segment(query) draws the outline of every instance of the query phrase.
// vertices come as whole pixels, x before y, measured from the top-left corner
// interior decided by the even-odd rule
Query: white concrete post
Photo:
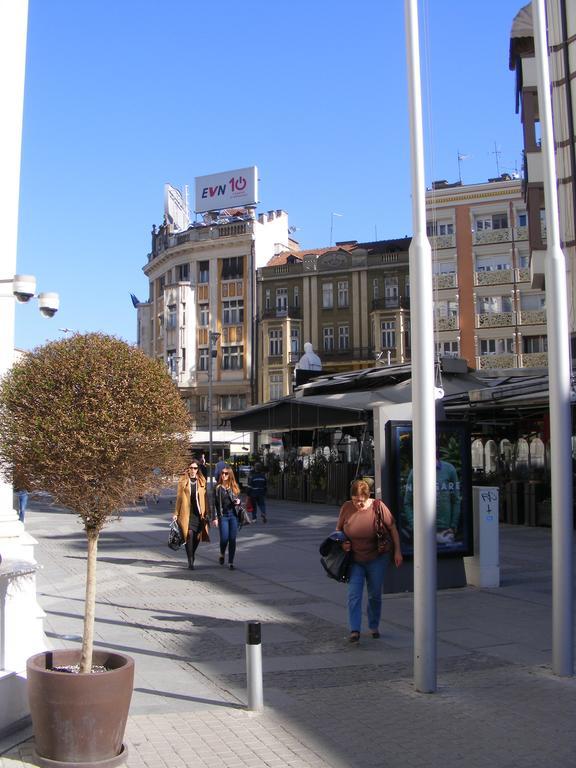
[[[473,586],[482,587],[500,587],[499,536],[499,489],[495,487],[489,487],[473,486],[473,520],[474,542],[474,556],[464,558],[467,582]]]

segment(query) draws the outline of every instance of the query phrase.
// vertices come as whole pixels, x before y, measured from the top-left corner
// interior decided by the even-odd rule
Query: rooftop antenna
[[[459,182],[462,183],[461,166],[461,162],[465,160],[469,159],[470,155],[462,154],[458,149],[457,154],[458,168]]]
[[[497,170],[497,176],[501,176],[499,161],[500,155],[502,154],[500,149],[498,149],[496,141],[494,143],[494,150],[492,153],[495,157],[496,166]]]
[[[331,215],[330,237],[330,246],[334,245],[333,244],[333,221],[335,216],[338,217],[343,217],[343,214],[332,212]]]

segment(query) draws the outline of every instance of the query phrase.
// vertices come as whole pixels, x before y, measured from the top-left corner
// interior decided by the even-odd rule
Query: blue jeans
[[[24,519],[27,506],[28,498],[28,491],[19,491],[18,494],[19,518],[20,522],[24,522]]]
[[[362,603],[364,582],[366,580],[368,596],[367,613],[369,630],[374,631],[378,630],[381,615],[383,582],[385,573],[389,560],[389,554],[384,554],[373,560],[366,562],[353,562],[350,571],[350,578],[348,586],[348,610],[350,631],[361,632]]]
[[[253,496],[251,497],[253,505],[252,519],[255,520],[257,519],[257,510],[260,509],[261,517],[266,517],[266,503],[265,496]]]
[[[238,521],[235,514],[232,513],[228,514],[223,514],[219,519],[220,552],[223,557],[228,545],[228,560],[229,564],[233,564],[236,548],[236,541],[238,530]]]

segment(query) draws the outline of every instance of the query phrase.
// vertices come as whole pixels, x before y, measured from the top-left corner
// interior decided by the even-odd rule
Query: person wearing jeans
[[[226,551],[228,549],[228,562],[230,570],[234,570],[234,561],[236,550],[236,542],[238,530],[238,522],[237,509],[241,503],[240,496],[240,490],[234,475],[233,470],[226,465],[221,472],[214,493],[214,508],[213,525],[219,526],[220,550],[219,563],[224,566]]]
[[[27,490],[22,489],[17,490],[18,498],[19,519],[22,523],[24,522],[25,514],[27,508],[28,498],[29,495]]]
[[[351,500],[344,503],[340,511],[336,529],[347,537],[342,546],[344,550],[352,553],[352,562],[348,587],[348,615],[350,631],[349,642],[355,643],[359,642],[362,622],[362,604],[364,585],[366,581],[368,595],[367,614],[369,630],[373,639],[380,638],[379,627],[381,615],[383,581],[391,550],[397,568],[403,563],[399,537],[393,516],[385,505],[379,499],[370,499],[370,488],[364,480],[355,480],[351,487]]]
[[[257,518],[257,509],[260,510],[261,519],[263,523],[267,523],[266,503],[267,479],[261,463],[257,462],[254,467],[253,471],[249,473],[247,487],[247,494],[251,501],[253,507],[252,516],[254,523]]]

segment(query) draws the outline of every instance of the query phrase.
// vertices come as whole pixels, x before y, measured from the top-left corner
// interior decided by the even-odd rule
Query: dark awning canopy
[[[270,402],[250,408],[242,414],[230,418],[231,429],[238,432],[263,430],[270,431],[289,431],[307,429],[316,429],[365,424],[371,414],[362,409],[341,407],[312,402],[312,398],[295,398],[291,397]]]

